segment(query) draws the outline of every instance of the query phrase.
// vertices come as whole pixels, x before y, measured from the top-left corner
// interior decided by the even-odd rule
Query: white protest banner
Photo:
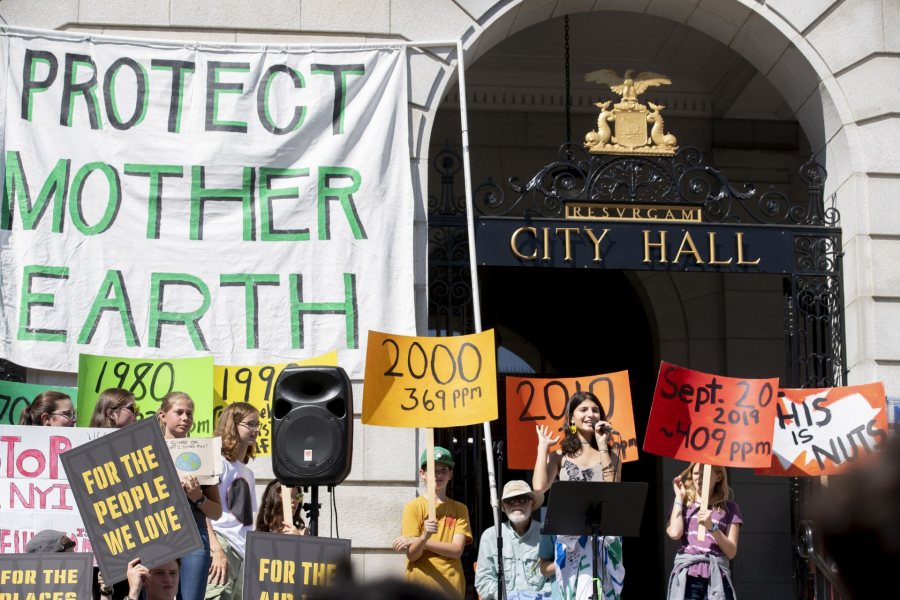
[[[0,209],[0,292],[5,309],[0,324],[0,355],[19,364],[47,370],[76,371],[79,352],[134,358],[170,358],[212,354],[217,364],[269,364],[289,362],[338,350],[340,363],[353,377],[363,377],[367,329],[414,333],[413,254],[413,203],[408,146],[406,52],[405,47],[216,45],[151,42],[6,28],[0,35],[2,147],[5,163],[4,200]]]
[[[65,451],[115,431],[110,429],[63,427],[43,427],[0,425],[0,554],[24,553],[26,544],[36,532],[46,529],[63,531],[76,542],[76,552],[93,552],[76,505],[60,457]]]

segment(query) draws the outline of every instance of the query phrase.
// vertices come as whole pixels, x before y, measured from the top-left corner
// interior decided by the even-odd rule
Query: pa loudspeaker
[[[285,368],[276,381],[272,408],[273,432],[273,469],[275,477],[285,485],[336,485],[342,482],[350,472],[352,459],[352,441],[353,407],[351,383],[345,371],[339,367],[302,366]]]

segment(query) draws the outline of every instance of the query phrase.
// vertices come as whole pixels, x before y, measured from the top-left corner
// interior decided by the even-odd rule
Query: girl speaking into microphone
[[[550,448],[559,440],[546,425],[537,427],[538,442],[537,455],[532,484],[535,491],[546,492],[557,477],[563,481],[613,482],[620,478],[620,461],[616,450],[611,448],[610,434],[614,433],[599,400],[593,393],[581,391],[573,394],[567,403],[563,430],[564,434],[560,450],[551,453]],[[589,597],[592,585],[590,561],[594,560],[585,536],[556,536],[554,547],[554,561],[543,570],[544,576],[555,577],[562,597]],[[618,598],[624,583],[624,566],[622,562],[621,537],[603,536],[598,551],[599,571],[605,574],[601,580],[604,598]]]

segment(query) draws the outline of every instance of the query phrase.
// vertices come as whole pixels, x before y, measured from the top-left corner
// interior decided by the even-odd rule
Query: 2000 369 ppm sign
[[[690,370],[665,362],[661,362],[643,449],[647,452],[684,461],[723,466],[756,468],[769,466],[772,454],[772,439],[779,379],[748,379],[727,377]]]
[[[486,422],[497,418],[496,363],[493,329],[476,334],[450,337],[425,337],[405,336],[369,331],[362,419],[363,424],[403,427],[452,427]]]

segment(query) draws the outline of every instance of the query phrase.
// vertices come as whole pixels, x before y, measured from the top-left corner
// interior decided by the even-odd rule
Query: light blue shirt
[[[519,536],[508,521],[502,522],[504,573],[508,597],[512,597],[511,592],[533,592],[526,596],[534,598],[549,597],[550,581],[541,574],[538,553],[538,548],[541,536],[540,531],[541,524],[533,520],[524,535]],[[480,541],[475,578],[475,587],[482,600],[496,600],[498,585],[497,552],[497,538],[495,526],[491,526],[483,533]]]

